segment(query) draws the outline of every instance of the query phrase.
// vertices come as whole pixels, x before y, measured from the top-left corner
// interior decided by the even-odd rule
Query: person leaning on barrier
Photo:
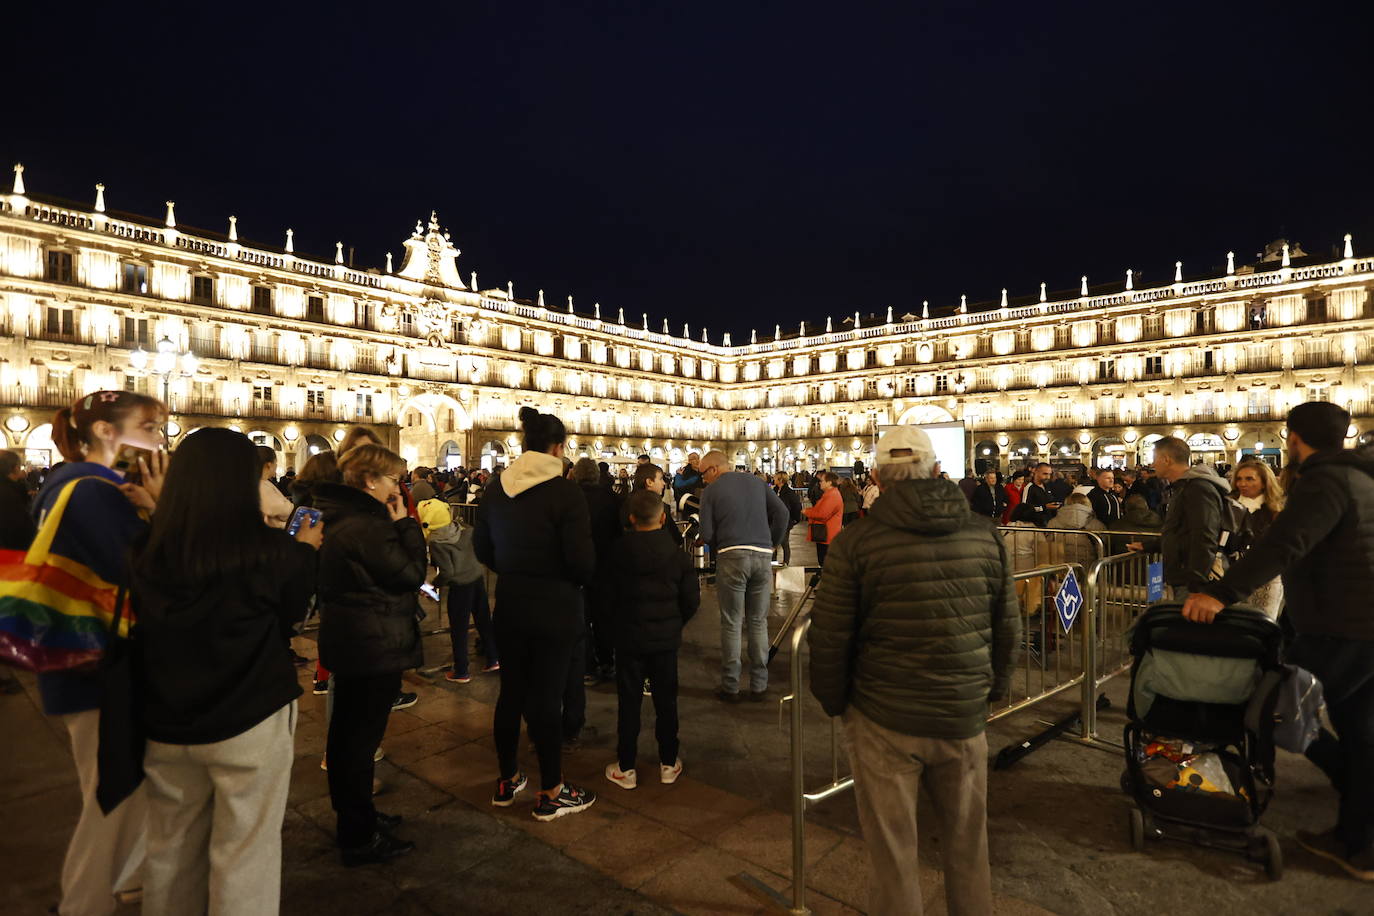
[[[1341,796],[1337,826],[1319,835],[1298,831],[1301,846],[1333,862],[1360,880],[1374,881],[1374,700],[1374,617],[1368,597],[1374,592],[1374,463],[1342,448],[1351,415],[1341,407],[1325,402],[1309,402],[1293,408],[1286,419],[1289,461],[1298,464],[1299,476],[1284,507],[1262,536],[1218,581],[1210,582],[1185,602],[1182,615],[1195,622],[1210,623],[1225,605],[1233,604],[1281,574],[1285,591],[1285,613],[1295,634],[1286,659],[1311,671],[1322,683],[1330,719],[1339,736],[1338,747],[1325,735],[1309,748],[1306,755],[1326,772]]]
[[[1105,526],[1095,517],[1088,495],[1074,492],[1066,498],[1065,503],[1057,513],[1054,520],[1054,527],[1083,532],[1105,532]],[[1048,535],[1055,541],[1058,549],[1054,551],[1054,562],[1080,564],[1085,571],[1099,556],[1099,544],[1090,534],[1055,533]]]
[[[1133,533],[1142,531],[1153,532],[1161,530],[1163,522],[1158,514],[1150,509],[1144,497],[1138,494],[1132,494],[1126,498],[1121,519],[1108,526],[1109,531],[1132,532],[1128,534],[1113,534],[1109,542],[1110,554],[1119,554],[1130,550],[1154,553],[1160,550],[1160,539],[1156,537],[1144,537]]]
[[[1231,485],[1206,465],[1189,466],[1191,453],[1188,444],[1177,437],[1163,437],[1154,443],[1153,464],[1158,477],[1171,485],[1162,533],[1162,547],[1164,582],[1175,598],[1185,598],[1189,593],[1199,591],[1215,575],[1222,571],[1221,546],[1223,514]]]
[[[936,460],[928,434],[910,426],[886,432],[878,442],[876,474],[883,493],[870,515],[841,532],[832,545],[816,598],[809,635],[811,690],[829,715],[843,717],[855,782],[856,800],[870,859],[870,913],[921,913],[916,814],[918,790],[924,784],[932,799],[940,828],[947,901],[951,913],[991,913],[992,907],[986,826],[987,704],[1006,696],[1021,628],[1010,563],[991,521],[975,517],[955,483],[931,477]]]

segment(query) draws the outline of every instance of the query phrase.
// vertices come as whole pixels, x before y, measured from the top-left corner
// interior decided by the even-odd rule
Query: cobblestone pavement
[[[303,696],[292,790],[286,817],[283,914],[445,914],[449,913],[726,914],[770,912],[756,887],[790,894],[789,755],[781,707],[790,659],[784,649],[773,665],[768,703],[724,706],[712,696],[718,677],[718,617],[712,591],[706,589],[702,611],[689,627],[680,665],[684,777],[666,788],[650,777],[629,793],[607,783],[600,772],[613,758],[615,695],[610,684],[589,690],[588,721],[598,732],[565,759],[567,774],[600,794],[592,811],[546,825],[532,820],[527,805],[497,811],[488,805],[496,768],[490,728],[497,678],[478,674],[463,687],[418,674],[407,675],[407,688],[421,694],[418,705],[392,715],[378,773],[385,786],[378,807],[407,817],[401,833],[419,844],[417,852],[389,865],[343,870],[331,844],[333,821],[320,762],[325,733],[323,697]],[[1057,741],[989,778],[990,836],[998,914],[1128,914],[1208,910],[1211,916],[1257,913],[1374,913],[1374,892],[1305,853],[1291,839],[1296,828],[1323,829],[1334,817],[1334,796],[1312,767],[1289,754],[1279,761],[1279,792],[1264,820],[1281,835],[1289,871],[1276,883],[1238,856],[1172,843],[1152,844],[1144,855],[1131,852],[1126,831],[1127,801],[1118,788],[1121,756]],[[77,812],[74,772],[61,725],[38,714],[32,679],[21,675],[26,693],[0,697],[0,732],[7,736],[0,760],[0,799],[9,828],[0,834],[0,913],[43,913],[54,900],[62,853]],[[865,911],[866,863],[851,796],[841,795],[815,808],[807,832],[809,903],[817,914]],[[811,786],[826,780],[830,770],[829,728],[817,705],[808,699],[806,761]],[[1068,700],[995,724],[988,736],[994,750],[1020,740],[1073,707]],[[921,867],[928,913],[945,913],[936,836],[922,836]],[[1119,739],[1125,686],[1119,679],[1106,690],[1114,705],[1102,714],[1101,734]],[[791,572],[771,612],[775,631],[793,600],[801,570]],[[426,639],[426,659],[436,666],[451,657],[446,635]],[[652,756],[652,728],[645,727],[640,754]],[[302,637],[297,649],[313,656],[314,642]]]

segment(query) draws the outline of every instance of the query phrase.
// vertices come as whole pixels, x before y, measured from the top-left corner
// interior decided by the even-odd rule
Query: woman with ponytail
[[[494,716],[494,735],[500,772],[492,805],[509,807],[528,781],[517,765],[520,722],[523,713],[539,760],[541,785],[533,815],[542,822],[586,810],[596,799],[589,790],[564,782],[561,769],[561,708],[563,693],[576,647],[585,630],[582,588],[592,581],[596,565],[587,503],[578,485],[563,477],[566,430],[558,418],[524,406],[520,411],[523,440],[523,453],[488,484],[479,507],[474,543],[478,559],[497,574],[494,629],[501,648],[500,692]]]
[[[147,529],[147,515],[154,510],[167,464],[161,427],[167,411],[155,398],[128,391],[97,391],[58,411],[53,419],[52,439],[66,463],[49,474],[35,500],[34,513],[39,524],[69,483],[75,482],[50,552],[82,565],[108,584],[127,584],[127,555],[131,544]],[[61,877],[60,913],[105,916],[115,910],[117,893],[140,888],[145,851],[146,799],[142,785],[107,815],[96,800],[100,681],[94,672],[74,671],[38,675],[45,713],[61,716],[70,735],[82,796],[82,811],[66,855]]]

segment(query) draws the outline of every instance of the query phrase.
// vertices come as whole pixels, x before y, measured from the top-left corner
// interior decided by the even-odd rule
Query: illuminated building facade
[[[571,452],[623,463],[644,452],[675,468],[690,450],[721,448],[746,467],[787,470],[869,463],[876,428],[890,423],[963,421],[973,459],[1006,468],[1034,458],[1097,464],[1148,461],[1148,443],[1161,434],[1183,435],[1207,460],[1232,462],[1257,450],[1276,457],[1286,408],[1314,397],[1342,403],[1358,418],[1351,438],[1360,437],[1371,410],[1374,259],[1354,257],[1350,241],[1323,261],[1277,242],[1252,266],[1229,265],[1224,276],[1185,280],[1179,264],[1172,283],[1137,289],[1129,271],[1123,288],[1053,296],[961,307],[949,315],[850,316],[839,326],[805,326],[742,346],[650,327],[649,318],[574,311],[573,304],[519,299],[511,287],[483,289],[458,268],[459,252],[434,215],[406,238],[399,268],[354,270],[338,243],[332,263],[296,255],[290,229],[280,249],[240,242],[233,217],[225,235],[177,228],[173,203],[161,221],[110,213],[100,185],[90,208],[29,194],[18,166],[11,194],[0,194],[0,402],[6,442],[37,464],[58,460],[49,441],[51,412],[89,390],[116,386],[168,397],[173,441],[200,425],[231,425],[280,450],[284,464],[298,467],[313,450],[330,447],[353,422],[376,426],[411,464],[499,465],[518,452],[516,410],[526,403],[561,416],[572,434]]]

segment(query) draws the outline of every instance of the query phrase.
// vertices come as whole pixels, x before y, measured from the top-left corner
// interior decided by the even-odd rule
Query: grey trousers
[[[249,730],[224,741],[200,745],[177,745],[148,741],[144,759],[148,800],[148,855],[144,886],[144,912],[168,916],[230,916],[273,916],[279,912],[281,881],[281,837],[294,751],[297,705],[294,700]]]
[[[912,737],[881,727],[850,706],[843,716],[847,747],[854,777],[857,807],[870,861],[869,912],[886,916],[921,916],[923,911],[918,864],[917,804],[919,788],[924,784],[931,801],[939,833],[948,912],[953,916],[985,916],[993,911],[986,820],[987,741],[983,733],[972,739],[947,739]]]
[[[58,912],[64,916],[107,916],[115,911],[117,903],[115,893],[142,887],[146,842],[147,803],[145,786],[141,785],[108,815],[103,814],[95,797],[98,780],[97,762],[99,710],[91,710],[61,716],[70,736],[82,797],[81,815],[68,847],[61,874],[61,899]]]

